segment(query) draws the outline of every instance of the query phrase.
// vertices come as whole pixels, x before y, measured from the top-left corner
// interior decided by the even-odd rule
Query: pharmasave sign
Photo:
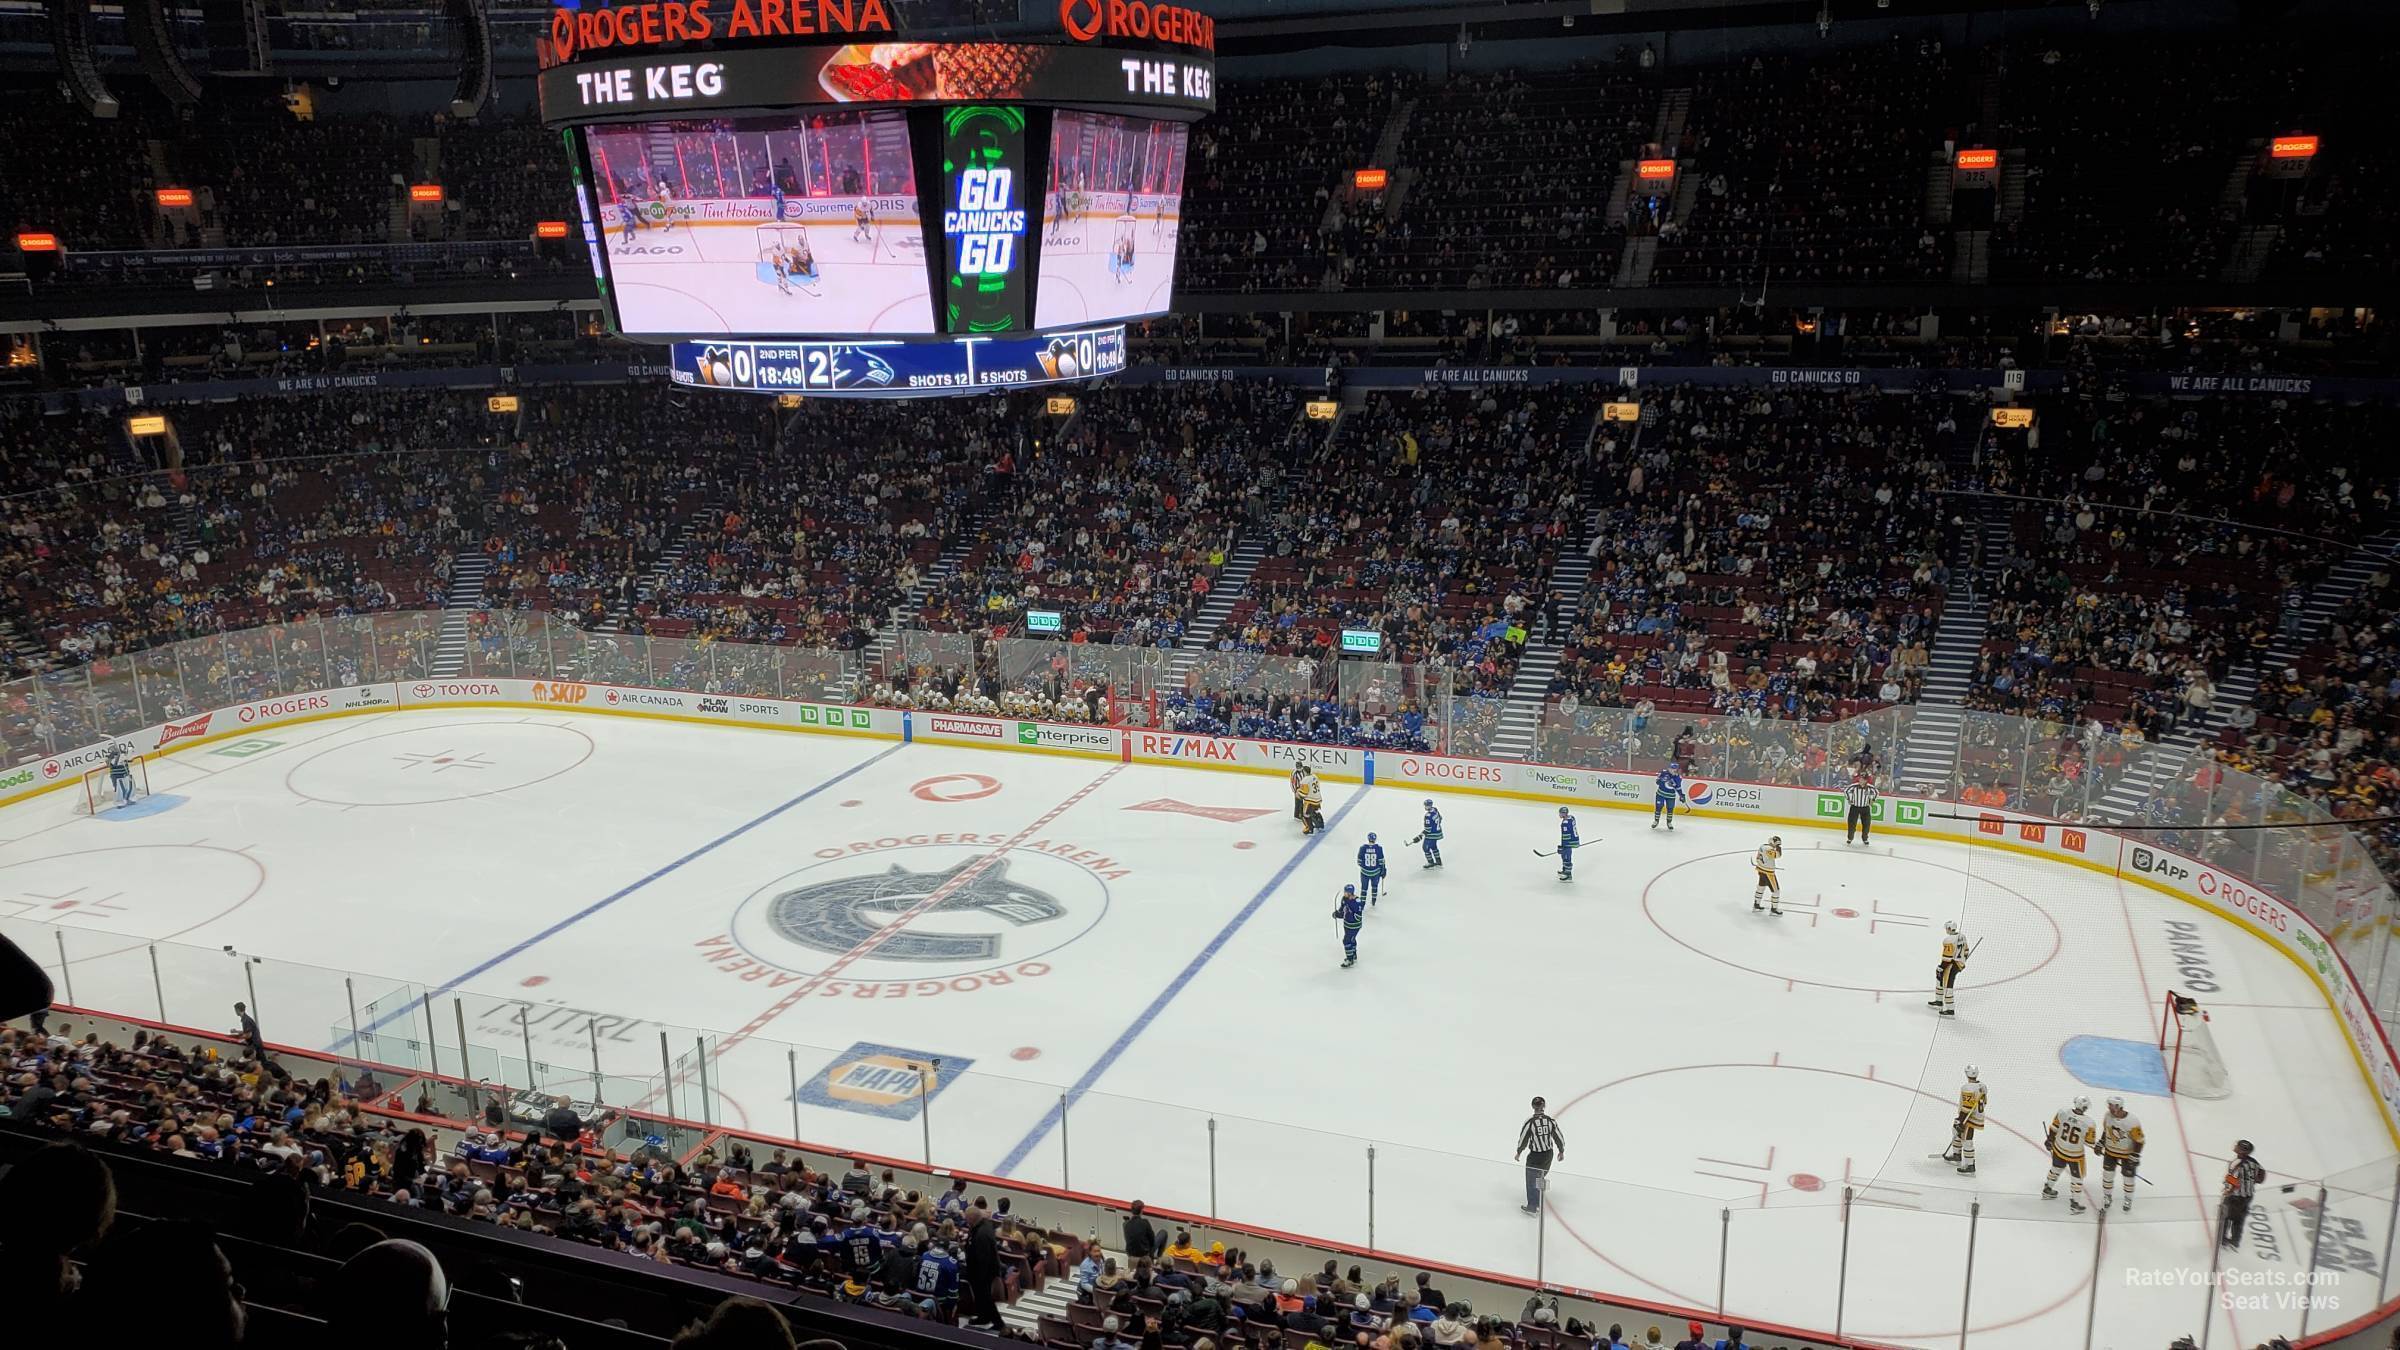
[[[926,718],[927,733],[936,736],[955,737],[981,741],[998,741],[1006,738],[1006,729],[1000,721],[977,718],[935,714]]]

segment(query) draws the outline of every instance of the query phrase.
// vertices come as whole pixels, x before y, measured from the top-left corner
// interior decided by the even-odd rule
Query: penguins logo
[[[980,860],[969,860],[943,872],[914,872],[894,864],[887,871],[812,884],[779,893],[766,906],[765,918],[774,932],[793,943],[829,954],[848,953],[880,931],[891,920],[956,881]],[[981,912],[1019,928],[1048,922],[1065,915],[1066,907],[1049,894],[1008,879],[1006,859],[992,863],[934,903],[929,913]],[[877,959],[929,962],[991,960],[999,957],[1004,934],[901,931],[874,948]]]

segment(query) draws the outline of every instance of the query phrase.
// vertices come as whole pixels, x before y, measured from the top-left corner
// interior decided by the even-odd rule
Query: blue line
[[[1239,931],[1353,809],[1370,794],[1364,785],[1328,820],[1326,828],[1310,837],[1163,989],[1146,1008],[1065,1094],[1065,1099],[1050,1108],[1043,1118],[993,1170],[995,1175],[1007,1178],[1060,1122],[1071,1103],[1086,1094],[1131,1045]]]
[[[897,744],[856,764],[761,815],[741,825],[477,965],[403,1007],[378,1018],[363,1029],[356,1030],[328,1049],[338,1052],[361,1035],[372,1032],[401,1017],[412,1015],[420,1006],[511,959],[701,857],[734,840],[907,747]]]

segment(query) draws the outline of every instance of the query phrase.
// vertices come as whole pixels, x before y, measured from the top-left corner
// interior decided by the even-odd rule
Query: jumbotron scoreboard
[[[673,379],[691,386],[752,392],[895,397],[953,394],[1097,378],[1124,368],[1126,322],[1170,309],[1191,123],[1214,109],[1213,23],[1197,10],[1139,0],[1060,0],[1057,31],[1004,42],[898,30],[884,0],[687,0],[611,5],[556,9],[541,48],[540,99],[545,121],[561,129],[574,173],[584,238],[612,329],[629,339],[671,344]]]

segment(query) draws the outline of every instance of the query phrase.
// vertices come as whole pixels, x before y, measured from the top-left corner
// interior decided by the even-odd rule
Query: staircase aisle
[[[480,610],[485,581],[490,569],[489,559],[479,550],[470,548],[454,555],[447,591],[448,598],[431,669],[433,677],[443,679],[460,677],[466,671],[472,618]]]
[[[1928,668],[1895,769],[1895,781],[1911,790],[1933,793],[1946,791],[1956,767],[1966,698],[1989,625],[1990,588],[2000,560],[2007,555],[2011,536],[2009,513],[2004,505],[1977,499],[1954,561],[1935,642],[1930,649]]]
[[[1576,630],[1593,567],[1587,551],[1590,541],[1603,529],[1605,506],[1595,501],[1575,535],[1571,536],[1552,570],[1547,591],[1559,597],[1559,622],[1525,645],[1488,753],[1495,759],[1523,759],[1530,756],[1546,708],[1550,682],[1558,667],[1567,634]],[[1583,436],[1586,455],[1602,428],[1597,409]],[[1638,455],[1642,432],[1638,427],[1625,454]]]
[[[1177,647],[1169,668],[1168,688],[1180,688],[1200,654],[1210,649],[1233,608],[1246,596],[1251,577],[1266,554],[1263,533],[1254,529],[1240,534],[1215,578],[1211,590]]]
[[[970,520],[963,524],[955,537],[945,544],[933,565],[925,571],[900,604],[894,608],[863,655],[864,659],[857,670],[857,677],[862,683],[872,681],[897,643],[897,637],[915,617],[927,596],[939,585],[953,575],[981,541],[994,509],[987,504]]]
[[[681,563],[687,555],[698,530],[697,520],[712,513],[704,508],[679,526],[677,537],[658,557],[649,571],[638,583],[630,595],[622,596],[611,606],[606,616],[594,629],[595,633],[612,634],[621,631],[635,606],[650,600],[657,592],[660,585]]]

